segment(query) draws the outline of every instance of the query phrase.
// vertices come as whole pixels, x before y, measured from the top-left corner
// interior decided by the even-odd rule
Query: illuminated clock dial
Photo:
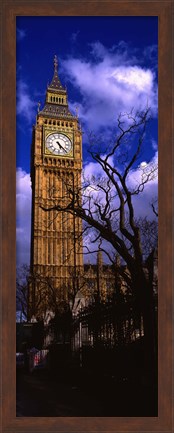
[[[67,156],[65,155],[69,154],[72,148],[72,143],[70,139],[65,134],[57,133],[53,133],[46,137],[46,148],[52,153],[56,155]]]

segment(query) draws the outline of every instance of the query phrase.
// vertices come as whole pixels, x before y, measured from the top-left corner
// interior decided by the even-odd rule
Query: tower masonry
[[[67,212],[46,211],[41,208],[51,208],[58,203],[65,208],[68,203],[67,187],[81,191],[82,151],[82,134],[77,117],[69,111],[67,89],[61,85],[58,73],[58,61],[55,55],[54,62],[54,74],[51,82],[47,87],[44,107],[38,110],[33,132],[31,151],[31,173],[32,195],[31,248],[31,281],[29,294],[31,314],[41,315],[47,304],[51,307],[51,300],[49,300],[48,285],[50,285],[50,291],[54,292],[55,303],[64,300],[68,301],[70,295],[76,292],[77,277],[83,272],[82,233],[82,223],[80,219]]]

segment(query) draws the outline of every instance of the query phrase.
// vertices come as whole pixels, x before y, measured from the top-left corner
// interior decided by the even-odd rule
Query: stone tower
[[[33,129],[31,156],[32,209],[31,252],[31,275],[37,275],[37,279],[30,284],[29,297],[31,314],[40,315],[46,307],[46,299],[50,295],[44,295],[44,279],[48,281],[51,285],[51,290],[54,290],[57,302],[63,299],[68,301],[69,294],[76,291],[76,276],[83,272],[82,235],[82,224],[80,219],[66,212],[57,212],[53,211],[45,212],[41,207],[49,208],[58,203],[65,207],[68,202],[68,188],[77,188],[80,192],[81,186],[82,154],[82,135],[77,116],[72,115],[69,109],[67,90],[62,86],[58,74],[58,63],[56,55],[54,61],[54,72],[52,82],[47,86],[45,104],[42,110],[38,109],[36,120],[36,124]],[[41,300],[38,305],[39,298]]]

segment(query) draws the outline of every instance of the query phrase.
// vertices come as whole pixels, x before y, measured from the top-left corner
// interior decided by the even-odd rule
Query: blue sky
[[[62,84],[67,86],[69,103],[72,112],[76,112],[74,107],[78,106],[79,119],[83,130],[83,157],[86,172],[90,174],[97,168],[91,164],[87,151],[87,131],[95,131],[98,135],[101,131],[107,135],[116,122],[118,114],[133,109],[140,109],[148,104],[151,108],[153,117],[148,131],[145,138],[145,146],[142,161],[150,162],[157,159],[157,145],[158,141],[157,132],[157,52],[158,38],[157,17],[17,17],[17,46],[16,50],[17,104],[16,148],[17,180],[17,259],[19,263],[29,261],[30,226],[31,194],[30,181],[30,153],[32,126],[35,122],[38,100],[43,107],[47,84],[51,81],[53,74],[53,58],[57,53],[59,65],[59,74]],[[146,196],[147,202],[158,186],[154,181]]]

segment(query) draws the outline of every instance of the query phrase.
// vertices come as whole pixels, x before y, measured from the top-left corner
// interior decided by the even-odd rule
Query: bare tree
[[[156,196],[155,199],[154,197],[151,204],[152,208],[152,209],[156,217],[158,217],[158,200]]]
[[[52,317],[61,315],[73,306],[76,294],[79,291],[83,292],[86,288],[85,285],[86,281],[83,275],[76,269],[70,266],[69,271],[69,281],[63,283],[57,287],[56,282],[50,275],[43,275],[37,272],[32,272],[28,273],[27,283],[30,288],[30,290],[26,292],[29,293],[30,299],[27,298],[28,314],[28,318],[30,319],[33,317],[38,320],[44,320],[46,323],[49,316]]]
[[[43,275],[37,272],[30,272],[29,279],[28,283],[30,287],[29,294],[30,298],[28,301],[28,316],[30,319],[34,317],[38,320],[46,320],[49,313],[55,315],[58,311],[62,311],[63,305],[61,302],[60,290],[58,290],[51,276]],[[63,291],[63,286],[62,289]]]
[[[143,316],[145,345],[145,351],[147,355],[147,369],[153,376],[154,370],[154,350],[155,346],[154,325],[153,293],[147,270],[144,265],[144,253],[142,245],[143,238],[140,221],[137,217],[134,206],[134,197],[140,194],[144,189],[147,183],[153,180],[157,173],[157,168],[155,164],[150,163],[146,165],[139,163],[142,159],[143,146],[147,125],[150,119],[150,111],[148,108],[144,111],[135,113],[121,114],[118,119],[118,125],[116,137],[108,143],[102,142],[100,138],[96,141],[96,137],[92,134],[90,136],[90,147],[89,152],[91,156],[100,168],[99,174],[88,179],[84,179],[82,188],[73,189],[72,185],[66,185],[66,205],[58,200],[50,207],[45,207],[41,206],[44,210],[49,212],[51,210],[70,213],[81,218],[84,222],[84,229],[93,228],[93,242],[101,239],[107,242],[112,248],[122,259],[123,263],[125,263],[129,274],[129,282],[136,300],[136,306],[138,314]],[[132,185],[130,180],[133,173],[138,170],[139,176],[138,180]]]

